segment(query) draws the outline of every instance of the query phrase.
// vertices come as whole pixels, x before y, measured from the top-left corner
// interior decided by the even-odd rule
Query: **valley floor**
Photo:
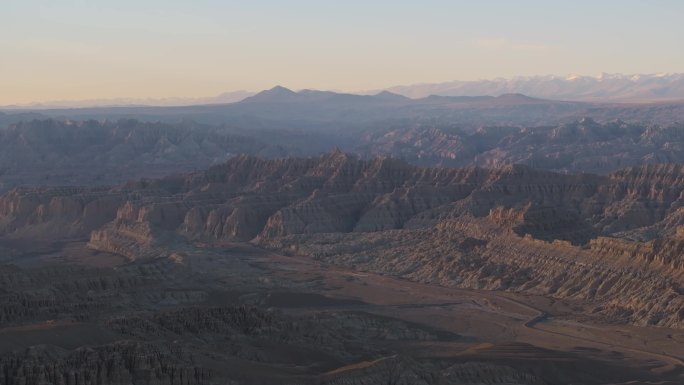
[[[465,351],[463,342],[454,342],[452,348],[438,343],[448,356],[476,353],[495,356],[499,354],[494,344],[527,344],[531,354],[525,359],[545,359],[542,348],[616,362],[630,361],[633,365],[651,368],[659,372],[675,371],[684,373],[684,332],[678,329],[585,323],[569,319],[556,319],[553,315],[567,313],[572,304],[545,298],[501,292],[450,288],[414,282],[390,276],[350,270],[318,263],[302,256],[292,257],[254,250],[248,260],[277,275],[293,281],[317,280],[320,293],[333,298],[352,299],[364,303],[352,307],[366,311],[421,324],[430,327],[449,331],[469,338]],[[425,351],[432,356],[433,350],[426,347]]]
[[[312,346],[314,357],[279,345],[292,362],[272,365],[259,360],[217,352],[196,361],[212,370],[215,378],[230,378],[241,384],[268,383],[276,378],[283,383],[314,383],[330,379],[329,383],[373,383],[351,381],[377,365],[381,357],[410,357],[411,362],[439,362],[441,366],[483,363],[530,373],[545,382],[515,382],[522,384],[640,384],[644,383],[679,384],[684,382],[684,332],[676,329],[600,324],[567,316],[582,304],[511,293],[448,288],[329,265],[304,256],[286,256],[241,243],[196,243],[176,246],[169,259],[177,273],[157,273],[163,269],[157,266],[153,274],[165,274],[158,284],[131,290],[131,298],[145,291],[184,293],[185,301],[159,299],[131,300],[131,306],[121,307],[116,303],[87,320],[58,313],[53,320],[32,319],[0,327],[0,355],[20,351],[36,345],[52,346],[59,350],[119,343],[125,339],[108,325],[118,317],[126,318],[150,311],[162,312],[196,306],[209,308],[245,303],[268,310],[276,309],[289,317],[315,317],[358,314],[408,325],[395,335],[385,336],[381,349],[344,359],[326,359]],[[122,271],[147,262],[124,262],[111,255],[95,255],[80,240],[50,247],[44,246],[34,256],[14,259],[22,271],[34,272],[65,264],[91,269]],[[405,338],[401,334],[410,329],[421,330],[432,338]],[[187,293],[205,293],[196,298]],[[107,295],[122,296],[115,290]]]

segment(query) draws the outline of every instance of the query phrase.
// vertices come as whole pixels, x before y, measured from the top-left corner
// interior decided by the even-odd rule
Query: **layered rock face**
[[[521,166],[508,166],[493,171],[476,168],[454,169],[422,169],[393,159],[360,160],[339,152],[333,152],[320,158],[275,160],[267,161],[250,157],[239,157],[201,173],[155,180],[147,180],[127,185],[124,190],[150,197],[134,202],[130,201],[119,208],[115,220],[92,234],[92,245],[111,243],[114,238],[127,239],[134,243],[171,233],[182,234],[189,237],[246,241],[255,238],[267,238],[304,233],[362,232],[392,229],[429,227],[444,220],[467,214],[481,216],[498,207],[514,208],[522,211],[515,230],[522,235],[527,232],[546,240],[558,232],[563,239],[586,240],[595,230],[583,220],[594,207],[585,202],[595,198],[600,185],[609,183],[609,179],[588,175],[569,176],[532,170]],[[150,191],[159,192],[155,198]]]
[[[389,158],[362,160],[336,151],[317,158],[266,160],[242,155],[202,172],[157,179],[145,179],[112,189],[76,189],[58,196],[53,189],[29,192],[14,191],[1,198],[3,230],[6,236],[21,237],[35,229],[49,228],[64,235],[91,233],[90,244],[93,248],[126,256],[131,260],[166,256],[164,247],[177,241],[190,240],[252,241],[262,246],[298,252],[353,267],[401,275],[416,280],[454,286],[526,292],[593,302],[593,313],[612,320],[683,328],[681,236],[684,196],[684,167],[675,165],[651,165],[627,169],[605,176],[553,173],[516,165],[493,169],[469,168],[422,168]],[[112,218],[108,223],[87,218],[97,211],[97,218]]]
[[[394,127],[371,131],[362,136],[354,149],[356,153],[366,156],[395,156],[419,165],[474,166],[496,168],[511,164],[522,164],[535,168],[567,172],[588,172],[606,174],[626,167],[646,164],[683,163],[684,128],[678,124],[655,126],[617,121],[602,123],[586,118],[574,121],[553,125],[533,126],[481,127],[475,130],[468,130],[447,125],[419,124],[408,127]]]
[[[420,282],[462,288],[512,291],[572,300],[586,307],[587,313],[606,322],[625,322],[643,325],[656,325],[680,328],[684,327],[684,296],[682,290],[682,271],[680,266],[669,261],[666,254],[662,257],[625,252],[624,241],[620,240],[609,243],[602,238],[593,241],[590,249],[574,246],[566,241],[555,240],[551,242],[536,240],[530,236],[520,237],[514,232],[498,223],[498,212],[483,218],[466,217],[442,222],[433,228],[414,230],[392,230],[361,234],[323,234],[293,235],[271,239],[260,239],[259,243],[265,247],[308,255],[322,261],[355,269],[396,275]]]
[[[52,235],[63,236],[82,236],[112,220],[116,215],[117,209],[129,199],[138,199],[138,197],[116,191],[106,187],[99,188],[71,187],[53,187],[51,188],[29,188],[15,189],[0,197],[0,228],[4,234],[15,232],[26,235],[31,233],[45,237]]]
[[[97,121],[93,120],[79,121],[50,119],[21,121],[0,130],[0,192],[19,186],[52,185],[93,185],[121,183],[132,178],[153,177],[205,168],[212,164],[221,162],[237,153],[261,154],[267,156],[281,156],[286,153],[283,149],[267,145],[256,139],[233,133],[219,127],[210,127],[187,122],[176,124],[150,123],[129,119]]]
[[[107,227],[132,228],[128,235],[138,235],[148,238],[152,233],[177,232],[196,237],[243,240],[300,233],[367,231],[432,226],[444,220],[468,214],[480,217],[499,207],[518,210],[499,220],[508,222],[520,236],[528,233],[539,239],[568,239],[582,243],[596,233],[605,235],[648,228],[651,232],[669,234],[678,222],[682,188],[681,168],[673,166],[647,166],[625,170],[606,177],[587,175],[567,175],[533,170],[522,166],[508,166],[490,170],[475,168],[453,169],[419,168],[391,159],[364,161],[335,151],[320,158],[268,160],[242,156],[203,172],[160,179],[133,182],[119,188],[56,188],[15,190],[3,196],[0,202],[4,234],[56,222],[74,224],[79,231],[102,230],[102,223],[114,219]]]
[[[434,119],[418,118],[396,121],[384,117],[373,125],[355,123],[339,127],[340,123],[309,122],[300,127],[304,123],[275,120],[266,122],[239,120],[221,125],[204,125],[186,121],[179,123],[154,123],[131,119],[82,121],[52,119],[19,121],[0,129],[0,192],[20,186],[49,186],[118,184],[134,178],[156,177],[206,168],[241,153],[270,158],[289,156],[318,155],[334,146],[339,146],[363,158],[388,157],[404,159],[412,164],[424,166],[480,167],[497,168],[512,164],[522,164],[535,168],[566,172],[590,172],[605,174],[634,165],[684,162],[684,130],[680,123],[658,126],[616,121],[600,123],[588,118],[577,120],[575,116],[562,123],[543,120],[539,123],[501,123],[494,126],[481,126],[484,122],[478,121],[474,128],[452,124],[465,118],[457,108],[455,117],[437,115]],[[498,112],[505,118],[507,109]]]
[[[684,162],[684,128],[679,124],[655,126],[617,121],[601,123],[588,118],[563,123],[542,121],[541,125],[512,123],[481,127],[482,122],[477,122],[476,129],[452,125],[454,120],[459,121],[464,116],[457,116],[451,119],[447,116],[433,119],[416,118],[405,121],[378,121],[369,128],[367,124],[350,123],[353,127],[308,122],[303,128],[299,123],[276,121],[261,122],[239,120],[221,125],[204,125],[186,121],[179,123],[154,123],[131,119],[78,121],[53,119],[18,121],[0,130],[0,191],[4,192],[19,186],[50,186],[119,184],[134,178],[155,177],[201,169],[220,163],[239,153],[271,158],[290,156],[318,155],[334,146],[339,146],[363,158],[387,157],[400,158],[419,166],[482,167],[492,169],[514,164],[523,164],[534,168],[565,172],[590,172],[605,174],[634,165]],[[506,117],[505,110],[498,112]]]
[[[457,291],[423,285],[424,292],[404,286],[413,284],[385,276],[454,288],[506,291],[469,315],[496,308],[506,320],[503,327],[519,335],[554,332],[528,326],[539,318],[518,297],[560,304],[544,326],[581,321],[669,327],[674,337],[684,326],[684,166],[658,165],[628,168],[606,176],[556,173],[513,164],[494,168],[422,168],[389,158],[363,160],[335,150],[321,157],[268,160],[242,155],[204,171],[135,181],[116,187],[17,188],[0,197],[0,254],[26,242],[80,240],[79,249],[63,248],[44,256],[46,265],[33,264],[29,252],[2,257],[25,265],[0,265],[0,382],[7,384],[239,384],[262,383],[317,384],[492,384],[619,383],[650,377],[626,364],[614,368],[597,355],[586,358],[581,350],[550,351],[498,337],[490,345],[445,323],[463,316],[468,325],[479,318],[467,318],[475,291],[452,298]],[[377,282],[396,282],[398,293],[424,298],[432,289],[445,293],[439,303],[373,304],[374,294],[360,301],[354,296]],[[253,245],[315,260],[291,259],[256,249]],[[321,296],[335,291],[349,283],[351,296]],[[98,258],[118,258],[115,268],[98,265]],[[412,323],[428,311],[436,322]],[[70,260],[63,255],[75,250],[82,253]],[[676,368],[661,377],[679,375]],[[500,307],[517,303],[514,311]]]

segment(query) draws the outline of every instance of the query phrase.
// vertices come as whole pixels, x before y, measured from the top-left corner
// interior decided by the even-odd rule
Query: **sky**
[[[475,1],[443,0],[237,0],[1,0],[0,5],[0,105],[53,101],[128,97],[137,98],[192,97],[210,96],[233,90],[257,91],[281,85],[294,89],[322,89],[354,92],[408,84],[537,75],[597,75],[603,72],[632,74],[641,73],[684,72],[684,0],[481,0]]]

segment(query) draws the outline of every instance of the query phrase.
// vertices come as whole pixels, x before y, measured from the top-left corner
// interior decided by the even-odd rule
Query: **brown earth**
[[[419,384],[555,384],[682,383],[684,370],[684,300],[682,206],[684,199],[684,167],[677,165],[641,166],[604,176],[562,174],[516,166],[485,169],[420,168],[392,159],[361,160],[337,151],[318,158],[270,160],[241,156],[206,171],[157,179],[144,179],[114,188],[62,187],[13,190],[0,198],[0,244],[3,254],[0,274],[0,371],[4,384],[158,383]]]

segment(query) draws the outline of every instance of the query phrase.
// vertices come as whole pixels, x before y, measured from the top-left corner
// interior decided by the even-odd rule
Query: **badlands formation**
[[[243,155],[200,171],[136,180],[111,187],[37,187],[12,189],[0,198],[0,227],[3,264],[0,268],[0,381],[4,384],[501,384],[680,384],[684,379],[684,166],[659,164],[630,167],[605,175],[544,171],[521,165],[450,168],[418,167],[393,158],[361,159],[338,150],[317,157],[272,159]]]

